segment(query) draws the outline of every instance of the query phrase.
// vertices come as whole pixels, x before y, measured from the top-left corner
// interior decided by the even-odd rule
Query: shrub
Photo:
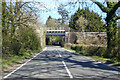
[[[84,46],[77,46],[75,47],[76,51],[82,51],[83,47]]]
[[[71,46],[71,49],[75,50],[76,52],[87,56],[93,56],[91,55],[96,56],[104,57],[105,58],[106,57],[106,53],[107,47],[96,46],[92,46],[88,45],[90,46],[86,45],[88,46],[84,45],[72,44],[67,44],[67,46],[64,46],[68,48],[68,46]],[[110,59],[120,61],[120,59],[119,54],[120,56],[118,48],[116,47],[112,50],[112,54],[111,52],[110,57],[107,57]]]
[[[77,52],[84,55],[88,56],[92,56],[92,55],[96,56],[100,56],[104,57],[104,55],[106,51],[106,47],[94,46],[90,46],[82,45],[78,45],[72,44],[71,47],[71,49],[76,50],[76,52]]]
[[[106,51],[106,47],[98,47],[98,50],[97,50],[95,55],[98,56],[103,56],[104,55]]]
[[[86,52],[91,53],[89,54],[95,55],[99,48],[100,47],[93,46],[89,46],[88,45],[87,50]]]
[[[17,37],[22,46],[21,45],[20,52],[20,53],[25,52],[27,52],[29,50],[36,50],[40,49],[41,45],[40,47],[40,41],[37,35],[33,29],[29,28],[27,28],[23,27],[24,30],[21,29],[17,31],[18,35]]]
[[[64,44],[65,47],[70,49],[72,45],[71,43],[68,43]]]
[[[76,50],[76,46],[74,44],[73,46],[72,44],[71,49]]]
[[[23,53],[19,53],[19,55],[23,56],[27,56],[31,55],[27,52],[21,52]]]

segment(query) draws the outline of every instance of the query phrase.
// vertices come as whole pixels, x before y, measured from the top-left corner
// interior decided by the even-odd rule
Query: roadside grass
[[[68,48],[62,47],[63,48],[69,50],[73,52],[77,52],[76,51]]]
[[[98,60],[99,61],[101,61],[105,63],[105,64],[109,64],[113,66],[116,66],[120,71],[120,62],[119,62],[115,60],[110,59],[101,57],[102,56],[95,56],[91,54],[81,51],[76,51],[68,48],[62,47],[65,49],[69,50],[73,52],[78,53],[82,55],[90,57]]]
[[[22,54],[18,55],[14,55],[2,56],[2,65],[3,69],[5,69],[9,67],[10,66],[14,65],[14,64],[23,60],[27,58],[36,53],[40,52],[40,50],[36,50],[32,51],[24,52]]]
[[[25,58],[25,56],[21,56],[13,55],[11,56],[7,56],[2,58],[2,64],[3,68],[9,66],[7,65],[11,65]]]

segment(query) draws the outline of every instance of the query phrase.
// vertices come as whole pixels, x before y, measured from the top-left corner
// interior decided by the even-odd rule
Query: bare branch
[[[114,14],[118,8],[119,6],[120,8],[120,0],[109,13],[111,13],[108,15]]]
[[[115,13],[118,8],[119,6],[120,8],[120,0],[113,8],[109,13],[106,19],[106,20],[110,20],[111,19],[113,14],[115,14]],[[117,17],[117,19],[118,19],[118,18]]]
[[[117,17],[117,20],[120,19],[120,17]]]
[[[108,11],[108,9],[101,4],[102,3],[95,1],[97,0],[90,0],[93,1],[96,5],[100,6],[99,7],[102,11],[107,13]]]

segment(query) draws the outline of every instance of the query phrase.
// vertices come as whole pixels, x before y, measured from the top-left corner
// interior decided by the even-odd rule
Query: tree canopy
[[[36,9],[32,8],[34,7],[29,4],[35,4],[31,2],[22,2],[22,0],[16,0],[16,2],[14,2],[11,0],[8,2],[4,0],[3,2],[2,0],[2,37],[3,35],[2,42],[2,50],[3,54],[14,54],[18,55],[23,52],[28,50],[32,50],[43,49],[41,48],[45,45],[41,45],[44,44],[44,40],[41,40],[45,38],[44,34],[44,30],[40,30],[40,29],[44,28],[43,27],[39,21],[38,22],[38,17],[39,17],[36,13]],[[40,32],[37,32],[38,29]],[[41,34],[42,36],[41,38],[40,36]],[[38,35],[36,34],[39,34],[39,37]]]
[[[58,21],[54,19],[50,16],[49,16],[46,22],[47,27],[58,27]]]
[[[100,2],[96,0],[90,0],[94,2],[92,3],[95,3],[101,10],[103,12],[107,14],[107,16],[105,20],[105,23],[107,24],[104,25],[106,30],[107,36],[107,47],[106,54],[103,56],[110,58],[116,57],[117,60],[120,60],[119,54],[120,55],[118,46],[120,46],[120,44],[118,44],[119,40],[118,42],[119,37],[116,35],[118,35],[117,31],[118,33],[118,27],[116,26],[116,22],[119,18],[120,20],[120,16],[118,16],[116,15],[116,11],[120,6],[120,1],[116,2],[113,2],[106,0],[105,1],[104,3]],[[69,3],[70,7],[72,4],[73,6],[77,4],[77,3],[81,4],[82,2],[79,1],[81,0],[76,0],[78,1],[71,2]],[[74,16],[70,18],[73,18],[71,21],[72,21],[70,27],[74,29],[74,31],[76,26],[73,26],[75,21],[73,21],[74,18]],[[105,2],[106,6],[104,4]],[[92,20],[92,17],[91,18]]]
[[[69,12],[65,9],[65,5],[61,4],[58,8],[58,13],[60,14],[62,18],[58,20],[61,20],[61,24],[63,24],[67,21],[65,20],[68,20],[68,14]]]
[[[89,32],[100,32],[105,31],[104,27],[103,26],[104,24],[101,17],[96,13],[92,11],[91,13],[89,9],[90,8],[81,9],[81,11],[79,7],[77,11],[73,16],[72,14],[69,24],[69,28],[70,26],[71,30],[76,31],[81,31],[81,26],[85,27],[84,28],[84,31]],[[78,19],[79,20],[79,27],[78,24]],[[80,23],[84,22],[84,24],[80,24]]]

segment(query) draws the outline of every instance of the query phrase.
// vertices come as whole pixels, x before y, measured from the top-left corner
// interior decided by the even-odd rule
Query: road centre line
[[[62,59],[62,62],[70,78],[74,78],[73,77],[66,64]],[[59,51],[58,52],[56,48],[56,52],[57,51],[60,57],[62,57],[62,56]]]
[[[46,47],[43,51],[37,54],[30,59],[26,62],[22,64],[22,65],[18,67],[14,70],[2,78],[7,78],[8,77],[18,70],[29,62],[38,55],[47,49]]]
[[[70,77],[70,78],[74,78],[73,77],[71,73],[66,65],[64,61],[62,61],[63,64],[66,70]]]
[[[60,53],[59,52],[59,56],[62,57]]]

